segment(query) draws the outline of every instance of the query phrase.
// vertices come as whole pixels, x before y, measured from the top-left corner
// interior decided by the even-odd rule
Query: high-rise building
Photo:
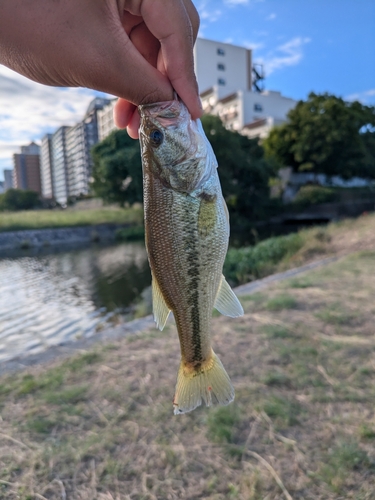
[[[251,138],[256,137],[265,138],[273,126],[285,122],[287,118],[287,114],[296,104],[295,100],[282,96],[280,92],[272,91],[263,91],[259,82],[263,82],[263,75],[253,69],[251,50],[238,46],[198,38],[194,49],[195,61],[195,67],[203,108],[206,113],[219,116],[228,129],[237,131]]]
[[[195,71],[198,83],[200,93],[204,93],[213,87],[217,87],[218,99],[238,90],[244,90],[251,91],[252,87],[252,54],[251,50],[244,47],[198,38],[195,44],[194,51]]]
[[[117,129],[114,122],[113,113],[114,106],[117,100],[118,99],[113,99],[107,103],[101,110],[98,110],[98,137],[100,142],[107,137],[112,131]]]
[[[13,184],[16,189],[31,190],[41,194],[40,162],[40,155],[39,157],[40,147],[33,142],[30,145],[21,147],[21,154],[14,154],[13,157],[14,168],[13,173]]]
[[[66,126],[62,126],[53,134],[51,139],[52,165],[52,187],[55,200],[63,206],[67,204],[68,197],[67,168],[66,136],[70,127]]]
[[[40,157],[42,196],[46,199],[50,199],[54,198],[53,186],[52,177],[52,134],[47,134],[42,138],[41,145],[41,153]]]
[[[9,189],[13,188],[13,170],[7,169],[6,169],[4,171],[4,191],[6,191]]]
[[[106,106],[110,104],[109,99],[97,98],[90,103],[83,120],[68,131],[66,139],[67,161],[67,170],[68,196],[78,196],[88,194],[89,190],[89,185],[92,173],[93,163],[91,152],[92,147],[98,142],[98,113]]]

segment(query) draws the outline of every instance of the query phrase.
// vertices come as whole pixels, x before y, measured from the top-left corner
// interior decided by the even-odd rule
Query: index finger
[[[182,0],[144,0],[141,5],[141,14],[147,26],[153,35],[160,41],[164,64],[169,79],[173,87],[189,109],[193,119],[200,117],[202,112],[198,91],[198,87],[194,71],[193,46],[199,23],[199,18],[194,6],[189,0],[185,0],[186,6]],[[193,29],[191,18],[195,24]]]

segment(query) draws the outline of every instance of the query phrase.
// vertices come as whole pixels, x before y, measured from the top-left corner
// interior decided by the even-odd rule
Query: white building
[[[67,134],[70,128],[67,126],[62,126],[53,134],[51,140],[52,162],[52,186],[55,200],[63,206],[67,204],[67,200],[69,195],[68,191],[67,174],[67,155],[66,144]]]
[[[13,170],[9,169],[5,169],[4,172],[4,191],[6,191],[9,189],[13,188]]]
[[[295,100],[282,96],[280,92],[274,91],[268,91],[258,92],[252,91],[252,52],[246,48],[198,38],[195,48],[195,67],[203,108],[206,113],[220,116],[226,128],[237,131],[251,138],[258,137],[263,138],[267,136],[271,128],[286,121],[288,112],[297,104]]]
[[[98,113],[112,102],[107,99],[99,98],[95,98],[89,105],[83,120],[69,130],[67,134],[67,140],[66,144],[67,154],[67,172],[68,192],[69,196],[77,196],[89,194],[89,186],[92,173],[93,163],[91,152],[92,147],[97,144],[99,139],[98,128]]]
[[[113,111],[117,99],[113,99],[106,104],[102,109],[98,110],[97,114],[98,122],[98,136],[100,142],[107,137],[112,131],[117,129],[114,122]]]
[[[41,143],[40,166],[41,180],[42,194],[43,198],[48,199],[54,198],[53,186],[52,177],[52,148],[51,144],[52,134],[46,134],[42,139]]]
[[[204,93],[213,87],[217,87],[217,95],[219,99],[231,93],[241,90],[246,90],[250,91],[252,88],[252,52],[247,48],[200,38],[198,38],[195,44],[194,51],[195,71],[197,78],[200,93]]]

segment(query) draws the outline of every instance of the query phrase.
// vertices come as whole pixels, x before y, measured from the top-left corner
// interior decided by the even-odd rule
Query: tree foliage
[[[236,132],[228,131],[223,125],[219,117],[208,115],[202,117],[203,127],[215,153],[219,165],[218,169],[223,195],[230,211],[232,227],[245,227],[256,221],[262,220],[268,217],[274,206],[274,201],[270,200],[269,193],[269,180],[276,173],[272,162],[264,158],[264,151],[256,139],[250,139]]]
[[[274,157],[282,166],[291,166],[295,172],[305,172],[322,173],[328,176],[338,175],[346,179],[356,176],[368,178],[375,178],[375,108],[363,105],[357,101],[349,103],[338,97],[327,94],[318,95],[311,92],[307,101],[299,101],[295,108],[289,112],[287,123],[273,129],[264,143],[267,157]]]
[[[92,154],[94,163],[93,172],[93,180],[92,187],[96,194],[108,203],[119,203],[122,207],[126,203],[131,204],[142,201],[142,169],[139,142],[130,138],[125,130],[116,130],[92,149]]]
[[[251,140],[237,133],[226,130],[219,118],[207,115],[203,117],[202,122],[207,136],[212,145],[219,164],[219,174],[224,197],[231,213],[231,221],[232,225],[243,227],[254,221],[264,219],[269,213],[272,203],[269,198],[269,180],[275,170],[270,161],[265,160],[263,150],[256,140]],[[142,201],[142,174],[140,150],[138,141],[131,140],[123,129],[115,132],[93,148],[94,168],[93,173],[94,181],[92,186],[96,194],[108,202],[117,202],[122,205]]]
[[[5,193],[0,195],[0,211],[11,211],[28,210],[37,208],[40,203],[39,197],[38,193],[30,190],[9,189]]]

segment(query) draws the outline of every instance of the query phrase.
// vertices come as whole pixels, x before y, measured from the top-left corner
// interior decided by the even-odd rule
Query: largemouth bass
[[[156,324],[162,330],[171,311],[174,315],[178,331],[181,350],[181,359],[173,405],[175,414],[190,412],[204,401],[208,407],[213,403],[228,405],[234,398],[234,389],[221,362],[212,349],[210,323],[214,307],[224,315],[235,317],[243,314],[242,306],[221,273],[229,240],[229,218],[217,172],[217,163],[213,150],[204,133],[200,120],[193,121],[185,105],[179,99],[155,104],[139,106],[141,120],[140,137],[143,171],[146,246],[152,274],[153,313]]]

